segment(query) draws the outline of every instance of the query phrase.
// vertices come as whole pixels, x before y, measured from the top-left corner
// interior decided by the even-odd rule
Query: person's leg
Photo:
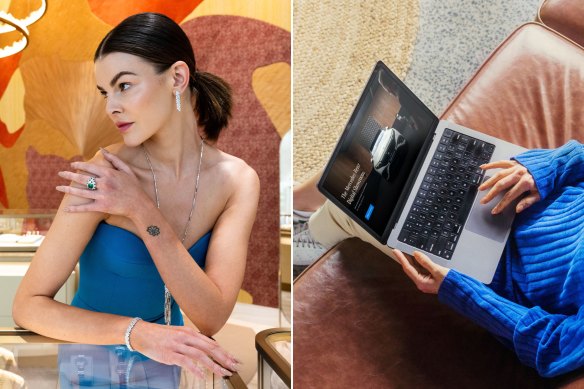
[[[316,211],[320,207],[322,206],[326,199],[318,190],[317,184],[322,174],[322,171],[320,171],[305,182],[295,185],[293,189],[293,206],[294,210],[312,212]]]
[[[313,238],[324,246],[330,248],[345,239],[352,237],[357,237],[366,242],[371,244],[388,256],[395,260],[392,249],[386,245],[379,242],[341,210],[331,202],[327,200],[310,218],[308,222],[308,228]]]

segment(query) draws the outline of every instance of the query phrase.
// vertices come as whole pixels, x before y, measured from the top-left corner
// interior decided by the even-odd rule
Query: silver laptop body
[[[476,188],[497,171],[482,172],[474,164],[509,159],[526,149],[448,121],[440,121],[382,62],[378,62],[334,151],[318,184],[319,190],[330,200],[379,241],[409,254],[417,250],[425,253],[436,263],[459,271],[485,283],[491,282],[508,238],[515,213],[513,204],[497,216],[490,212],[502,195],[485,205],[479,204],[480,199],[489,191],[469,191],[467,187]],[[381,123],[383,115],[389,116],[391,120]],[[451,166],[454,160],[460,165]]]

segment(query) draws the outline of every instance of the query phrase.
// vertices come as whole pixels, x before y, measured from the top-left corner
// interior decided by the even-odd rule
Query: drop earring
[[[177,111],[181,112],[181,102],[180,93],[177,91],[174,92],[175,96],[176,106]]]

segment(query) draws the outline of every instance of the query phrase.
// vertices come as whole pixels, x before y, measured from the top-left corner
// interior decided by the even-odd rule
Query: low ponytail
[[[219,77],[210,73],[197,71],[191,81],[196,97],[196,111],[198,118],[198,124],[204,127],[204,132],[208,141],[216,141],[220,133],[228,124],[231,117],[232,101],[232,91],[230,85]]]

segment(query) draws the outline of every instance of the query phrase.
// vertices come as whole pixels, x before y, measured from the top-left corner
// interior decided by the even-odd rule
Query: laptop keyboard
[[[398,237],[399,241],[433,254],[445,259],[450,260],[454,251],[484,174],[479,165],[489,162],[495,148],[494,145],[460,133],[450,129],[445,129],[438,146],[401,231]]]

